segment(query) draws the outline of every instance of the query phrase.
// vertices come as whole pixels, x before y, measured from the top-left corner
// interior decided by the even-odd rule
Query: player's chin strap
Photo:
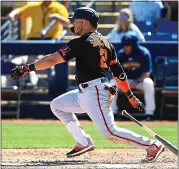
[[[76,33],[74,31],[74,27],[73,25],[70,29],[72,33]]]

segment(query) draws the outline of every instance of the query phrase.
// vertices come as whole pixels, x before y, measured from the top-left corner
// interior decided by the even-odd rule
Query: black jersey
[[[59,51],[65,61],[67,61],[73,58],[76,58],[76,76],[77,84],[83,83],[98,78],[102,77],[106,77],[106,71],[108,68],[109,64],[111,60],[115,60],[117,58],[116,53],[112,44],[108,42],[106,38],[99,33],[97,32],[90,32],[78,38],[74,39],[69,42],[62,48]]]

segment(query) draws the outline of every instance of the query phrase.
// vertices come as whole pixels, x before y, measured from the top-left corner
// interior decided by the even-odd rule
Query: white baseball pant
[[[144,91],[145,108],[145,114],[148,115],[153,115],[153,113],[155,109],[155,95],[154,84],[151,78],[145,78],[143,81],[143,82],[138,83],[136,87],[138,89]],[[114,112],[115,113],[116,113],[118,109],[117,104],[117,96],[115,96],[112,103],[112,108]],[[110,82],[111,85],[116,85],[116,81],[113,79],[111,79]],[[135,80],[130,79],[128,80],[129,84],[133,81]]]
[[[102,135],[106,138],[112,141],[117,142],[119,141],[125,143],[135,146],[142,149],[147,149],[150,145],[154,143],[154,141],[146,137],[137,134],[131,131],[119,127],[115,124],[113,112],[111,106],[112,96],[110,92],[104,88],[107,83],[109,86],[109,82],[102,83],[101,78],[87,82],[89,87],[84,88],[80,85],[81,93],[78,89],[70,91],[56,98],[50,103],[51,109],[55,116],[63,122],[66,126],[69,132],[71,132],[75,140],[83,146],[87,146],[88,143],[86,137],[86,133],[80,125],[78,119],[74,113],[82,113],[86,112],[92,120]]]

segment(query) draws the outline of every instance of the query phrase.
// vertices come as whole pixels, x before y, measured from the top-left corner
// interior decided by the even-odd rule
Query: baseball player
[[[78,120],[75,113],[82,113],[86,112],[95,124],[97,128],[105,138],[114,142],[121,142],[132,145],[147,151],[147,156],[144,160],[144,162],[155,161],[160,154],[164,151],[165,147],[158,141],[149,139],[149,138],[139,135],[131,131],[119,127],[115,124],[112,109],[111,107],[112,97],[116,92],[115,87],[110,86],[109,82],[105,75],[105,68],[110,69],[116,82],[120,87],[127,97],[132,106],[140,111],[144,109],[144,105],[134,96],[128,84],[127,77],[117,58],[115,50],[112,44],[108,42],[104,36],[97,32],[97,28],[99,17],[98,13],[91,8],[81,7],[82,8],[77,8],[74,14],[70,19],[73,24],[71,31],[75,34],[81,36],[70,41],[63,47],[56,52],[45,56],[37,62],[15,68],[11,72],[11,78],[18,80],[22,77],[28,75],[30,71],[33,71],[47,69],[55,65],[68,61],[73,58],[76,58],[76,80],[78,88],[61,95],[53,100],[50,105],[51,109],[55,116],[63,122],[67,129],[73,136],[77,143],[71,151],[67,153],[67,157],[73,157],[95,149],[95,145],[89,134],[85,133]]]

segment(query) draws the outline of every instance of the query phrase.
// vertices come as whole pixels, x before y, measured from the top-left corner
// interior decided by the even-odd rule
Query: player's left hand
[[[23,65],[25,66],[19,66],[13,69],[12,70],[10,73],[11,74],[11,78],[14,80],[19,80],[21,77],[26,76],[29,74],[30,70],[28,65]]]
[[[132,106],[140,111],[143,111],[145,107],[143,103],[137,98],[135,98],[137,97],[133,95],[131,98],[128,98],[130,103],[132,104]]]

